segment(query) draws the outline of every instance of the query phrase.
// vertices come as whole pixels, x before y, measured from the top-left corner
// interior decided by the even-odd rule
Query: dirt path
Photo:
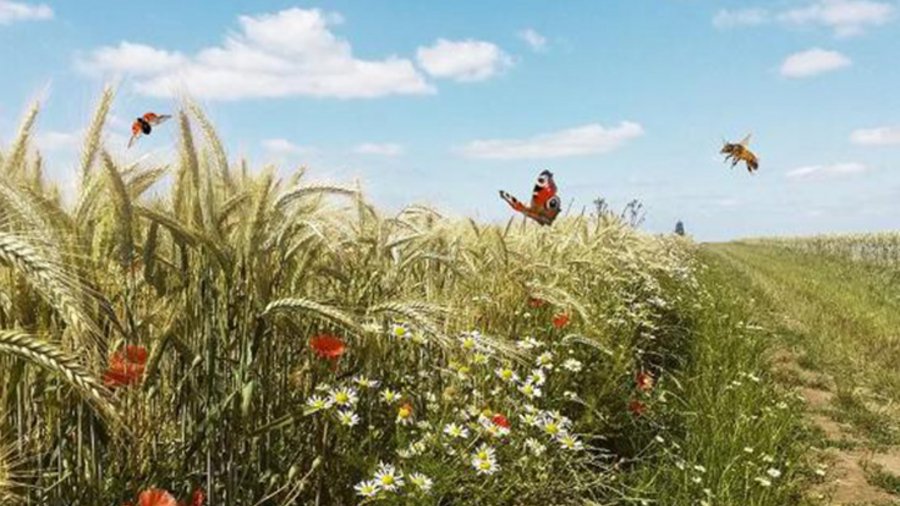
[[[824,437],[822,446],[814,449],[814,458],[821,463],[818,471],[820,481],[808,491],[809,498],[830,505],[889,505],[900,504],[900,496],[889,493],[883,488],[870,483],[871,474],[879,471],[900,478],[900,447],[887,448],[876,452],[862,439],[855,432],[850,424],[839,422],[832,417],[834,393],[834,380],[823,374],[803,368],[798,363],[797,357],[793,352],[781,351],[775,354],[772,361],[773,370],[790,384],[799,384],[794,389],[805,399],[807,408],[806,416],[810,425],[820,431]]]
[[[712,246],[707,249],[731,270],[736,283],[746,287],[747,296],[758,302],[760,322],[772,330],[778,347],[771,357],[772,369],[777,379],[805,399],[807,423],[817,435],[811,458],[817,467],[813,483],[807,492],[807,500],[813,504],[865,506],[900,505],[900,411],[893,396],[893,384],[900,376],[900,370],[893,356],[900,327],[895,325],[896,308],[880,304],[887,299],[855,266],[791,255],[778,250],[734,244]]]

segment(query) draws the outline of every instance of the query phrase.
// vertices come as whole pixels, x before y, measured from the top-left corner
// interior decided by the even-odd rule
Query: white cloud
[[[469,39],[461,41],[451,41],[444,39],[438,39],[431,47],[418,47],[417,52],[417,59],[420,66],[430,75],[437,78],[447,78],[464,82],[479,81],[491,78],[512,65],[512,59],[495,44],[488,42]]]
[[[763,9],[751,8],[731,11],[723,9],[717,12],[713,19],[713,24],[716,28],[725,29],[743,26],[754,26],[763,24],[769,21],[770,17],[768,11]]]
[[[714,202],[715,205],[720,207],[731,208],[739,206],[741,203],[741,201],[735,198],[722,198],[720,199],[716,199]]]
[[[855,162],[848,162],[829,165],[816,165],[800,167],[789,171],[785,174],[787,178],[797,180],[819,180],[860,174],[870,171],[869,167],[863,164]]]
[[[363,143],[358,145],[354,148],[354,152],[360,154],[375,155],[393,157],[403,154],[404,150],[401,145],[393,143]]]
[[[783,12],[779,17],[784,22],[800,25],[814,24],[824,26],[833,30],[837,36],[842,37],[857,35],[863,32],[868,26],[879,26],[887,23],[893,17],[895,8],[891,3],[868,0],[818,0],[807,6]]]
[[[88,73],[104,75],[131,75],[137,77],[134,90],[144,95],[166,97],[187,93],[199,98],[225,100],[295,96],[351,98],[370,98],[396,94],[427,94],[435,91],[409,59],[391,56],[378,60],[366,60],[355,58],[350,44],[333,33],[330,28],[342,21],[338,15],[327,15],[316,9],[308,10],[292,8],[272,14],[238,17],[240,31],[228,34],[221,45],[204,48],[192,55],[124,41],[117,46],[99,48],[77,63],[79,68]]]
[[[38,20],[45,20],[52,19],[54,15],[52,8],[44,4],[39,4],[35,5],[24,3],[5,0],[0,0],[0,25],[10,24],[17,21]]]
[[[44,151],[51,151],[75,149],[79,144],[81,136],[80,132],[70,132],[46,131],[38,134],[36,139],[36,143],[39,148]]]
[[[819,48],[814,48],[809,50],[793,54],[787,57],[782,64],[780,69],[781,75],[790,78],[801,78],[810,77],[850,66],[852,63],[850,59],[839,52],[826,50]]]
[[[527,28],[518,33],[518,37],[527,43],[534,52],[543,52],[546,48],[547,42],[547,38],[531,28]]]
[[[851,133],[851,140],[854,144],[872,146],[879,146],[900,145],[900,126],[887,126],[868,129],[860,129],[856,130]]]
[[[311,148],[298,145],[282,138],[274,138],[263,140],[261,144],[266,150],[274,154],[281,155],[289,155],[308,154],[315,150]]]
[[[610,152],[621,146],[628,141],[643,135],[644,131],[640,124],[625,121],[610,129],[596,123],[550,133],[542,134],[526,139],[504,139],[474,140],[458,150],[465,156],[473,158],[509,160],[518,159],[538,159],[580,156]]]

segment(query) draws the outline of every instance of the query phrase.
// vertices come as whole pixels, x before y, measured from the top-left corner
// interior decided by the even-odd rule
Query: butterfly
[[[538,177],[533,190],[532,199],[530,205],[526,206],[516,198],[504,191],[500,191],[500,197],[510,205],[514,210],[519,212],[545,226],[550,226],[559,214],[561,201],[557,193],[557,187],[553,179],[553,174],[548,170],[544,170]]]
[[[171,118],[171,115],[161,115],[151,112],[147,112],[143,116],[136,118],[132,125],[132,135],[128,143],[128,147],[130,148],[136,139],[142,135],[148,135],[152,132],[152,127],[157,126],[162,123]]]
[[[739,143],[733,143],[725,142],[720,152],[722,154],[726,154],[725,161],[727,162],[730,157],[732,162],[731,166],[734,167],[739,161],[744,161],[748,170],[751,174],[758,169],[759,163],[758,159],[754,153],[748,148],[751,137],[750,133]]]

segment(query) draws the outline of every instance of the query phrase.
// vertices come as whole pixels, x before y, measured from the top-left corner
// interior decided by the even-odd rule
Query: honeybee
[[[748,134],[740,143],[730,143],[726,141],[720,153],[726,154],[725,161],[727,162],[730,157],[732,169],[741,161],[745,162],[748,172],[752,173],[757,170],[759,164],[758,159],[754,153],[750,151],[748,147],[750,140],[752,134]]]
[[[134,121],[132,127],[132,135],[128,143],[128,147],[130,148],[136,139],[142,135],[149,135],[152,131],[152,127],[156,126],[171,118],[171,115],[159,114],[148,112]]]

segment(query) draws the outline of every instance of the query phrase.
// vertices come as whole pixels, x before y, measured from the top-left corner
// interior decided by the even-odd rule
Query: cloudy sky
[[[166,161],[178,146],[173,124],[125,151],[130,119],[146,111],[170,112],[189,95],[208,109],[233,157],[246,155],[256,167],[275,162],[287,170],[305,163],[313,180],[360,182],[376,203],[391,211],[412,203],[428,203],[450,214],[500,222],[510,215],[498,188],[526,198],[537,172],[546,167],[554,171],[564,203],[576,213],[600,196],[617,208],[636,197],[649,211],[646,229],[669,232],[680,218],[689,232],[706,241],[757,235],[900,229],[900,5],[896,0],[634,0],[502,1],[335,0],[317,3],[280,1],[144,2],[0,0],[0,143],[8,144],[28,101],[42,98],[38,140],[53,175],[63,186],[73,186],[75,151],[103,83],[116,83],[118,92],[107,140],[122,160]],[[724,165],[718,152],[723,138],[739,139],[750,131],[762,165],[757,176]]]

